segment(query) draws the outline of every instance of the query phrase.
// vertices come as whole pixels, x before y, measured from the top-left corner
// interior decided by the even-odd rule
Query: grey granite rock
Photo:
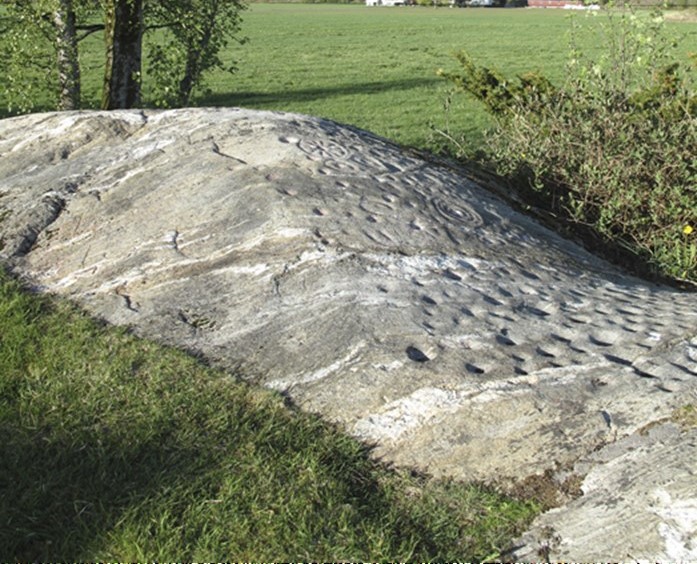
[[[0,121],[0,258],[42,290],[67,296],[112,323],[131,326],[138,334],[199,352],[222,367],[242,367],[248,379],[287,393],[297,404],[340,424],[352,434],[376,445],[375,455],[439,475],[504,483],[547,472],[567,472],[584,459],[694,400],[697,387],[697,312],[695,296],[628,276],[518,212],[453,169],[438,167],[370,134],[306,116],[229,109],[172,111],[40,114]],[[655,495],[690,504],[683,491],[662,487]],[[604,559],[627,558],[608,544],[597,547]],[[684,476],[685,459],[670,468],[695,489],[694,475]],[[657,543],[664,513],[649,510]],[[531,532],[525,546],[534,547],[537,537]],[[591,464],[586,481],[601,471]],[[582,552],[559,552],[585,560]]]
[[[584,462],[590,469],[582,484],[583,496],[562,507],[547,512],[537,519],[530,530],[519,541],[510,558],[517,561],[604,561],[697,562],[697,432],[697,428],[682,430],[672,423],[665,423],[642,434],[634,434],[619,441],[607,452],[595,453]]]

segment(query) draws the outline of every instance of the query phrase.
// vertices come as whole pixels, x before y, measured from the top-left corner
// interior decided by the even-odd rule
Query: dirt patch
[[[583,476],[574,473],[568,474],[561,480],[560,475],[550,468],[542,474],[531,475],[507,488],[511,495],[520,499],[533,500],[541,506],[542,512],[565,504],[574,499],[580,497],[583,493],[580,487],[583,481]]]
[[[649,423],[638,429],[637,433],[643,436],[645,436],[655,427],[671,422],[677,424],[683,429],[694,427],[697,427],[697,407],[691,404],[687,404],[675,410],[669,417],[665,417]]]
[[[673,10],[665,12],[664,16],[666,21],[675,22],[682,22],[693,23],[697,22],[697,10],[693,9],[685,9],[683,10]]]

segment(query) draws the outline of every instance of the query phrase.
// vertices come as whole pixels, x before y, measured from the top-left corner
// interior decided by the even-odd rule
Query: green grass
[[[556,48],[562,42],[568,26],[563,14],[542,11],[464,10],[417,8],[369,8],[351,5],[282,5],[254,4],[245,16],[244,32],[251,42],[235,50],[234,56],[239,63],[239,72],[232,76],[216,74],[208,81],[213,94],[197,99],[201,105],[226,105],[299,112],[328,118],[358,126],[406,145],[428,147],[432,124],[443,127],[445,116],[443,106],[449,86],[435,74],[438,68],[452,64],[451,54],[464,47],[474,48],[486,63],[503,62],[510,71],[523,71],[530,65],[552,72],[563,63]],[[457,105],[458,119],[465,133],[478,138],[491,121],[477,104],[462,99]]]
[[[452,53],[467,48],[482,65],[496,66],[509,75],[536,69],[553,79],[562,78],[570,32],[569,12],[564,10],[522,10],[403,8],[371,8],[353,5],[253,4],[245,14],[243,32],[250,40],[248,44],[233,48],[229,58],[239,62],[239,72],[232,76],[221,73],[212,76],[208,82],[213,94],[197,98],[196,104],[239,106],[297,112],[325,117],[366,129],[406,145],[429,148],[432,135],[431,125],[444,128],[446,117],[443,107],[450,85],[435,75],[438,68],[456,68]],[[482,131],[493,123],[478,103],[461,97],[455,100],[449,116],[454,126],[475,144],[481,139]],[[697,24],[675,24],[674,28],[690,34],[684,39],[685,49],[697,50]],[[598,43],[591,37],[585,37],[582,42],[586,50],[593,51]],[[592,18],[574,14],[581,26],[592,25]]]
[[[195,105],[234,106],[304,113],[332,119],[366,129],[406,145],[428,148],[432,146],[433,126],[444,129],[447,120],[473,144],[480,143],[484,129],[494,124],[477,102],[456,96],[447,116],[443,106],[451,86],[435,74],[439,68],[456,69],[453,53],[463,49],[470,50],[480,64],[497,67],[506,75],[538,70],[554,80],[563,76],[572,17],[582,26],[593,25],[594,18],[562,10],[423,8],[419,7],[371,8],[359,5],[313,4],[252,4],[243,15],[242,35],[250,40],[244,45],[232,43],[222,58],[226,63],[237,62],[239,70],[236,74],[217,72],[208,77],[209,94],[199,93],[194,99]],[[97,107],[101,94],[103,48],[99,34],[94,34],[82,44],[83,94],[86,107]],[[697,51],[697,22],[678,22],[670,25],[682,36],[683,51]],[[581,45],[590,53],[598,48],[598,42],[591,37],[584,37]],[[146,66],[144,94],[147,101],[149,95]],[[46,109],[46,97],[37,101],[39,109]],[[0,93],[0,107],[4,106]]]
[[[487,489],[444,481],[435,481],[389,469],[370,458],[368,448],[316,418],[288,407],[279,395],[254,388],[226,374],[209,369],[187,355],[134,338],[123,331],[102,326],[67,305],[29,294],[3,274],[0,278],[0,558],[4,560],[138,560],[475,560],[495,556],[536,511],[535,505],[506,498]]]

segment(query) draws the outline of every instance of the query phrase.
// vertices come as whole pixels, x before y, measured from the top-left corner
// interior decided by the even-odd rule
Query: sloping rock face
[[[620,472],[598,453],[623,461],[621,445],[651,423],[667,418],[677,408],[697,401],[697,312],[695,296],[629,277],[519,213],[454,170],[437,167],[367,133],[306,116],[227,109],[41,114],[0,121],[0,259],[41,289],[69,297],[112,323],[131,326],[138,334],[194,351],[227,368],[241,367],[249,379],[288,394],[297,404],[344,426],[350,433],[376,445],[376,454],[396,463],[467,480],[506,481],[546,472],[557,480],[579,473],[595,483],[599,466]],[[670,467],[656,496],[695,510],[694,432],[675,431],[671,444],[689,441],[691,457]],[[649,549],[630,554],[595,536],[603,559],[660,558],[674,528],[683,539],[697,527],[695,518],[675,528],[665,512],[647,510],[649,527],[664,528]],[[518,554],[587,560],[583,546],[548,541],[566,533],[551,519],[523,538]],[[636,452],[631,465],[658,464],[649,451]],[[666,445],[672,457],[681,449]]]
[[[531,529],[518,542],[512,558],[517,561],[616,561],[695,562],[697,555],[697,428],[683,429],[671,422],[665,422],[641,433],[628,436],[590,456],[576,467],[585,466],[588,473],[582,483],[583,496],[562,507],[550,511],[538,518]]]

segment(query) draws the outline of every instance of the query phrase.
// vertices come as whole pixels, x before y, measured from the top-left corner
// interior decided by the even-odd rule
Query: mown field
[[[437,481],[386,467],[370,458],[368,449],[327,424],[290,408],[280,396],[246,386],[238,377],[215,372],[180,353],[138,340],[123,331],[101,326],[65,304],[36,297],[3,274],[0,285],[0,560],[479,560],[496,558],[542,506],[504,496],[491,488]],[[466,48],[482,62],[512,73],[535,69],[560,79],[570,30],[569,13],[563,11],[405,8],[368,8],[352,5],[253,4],[245,15],[243,30],[250,42],[231,46],[224,58],[239,62],[236,75],[214,74],[209,81],[210,92],[197,95],[196,104],[239,106],[314,114],[361,127],[407,145],[430,147],[433,127],[444,127],[447,118],[476,144],[489,121],[477,104],[457,96],[447,117],[443,107],[449,87],[435,72],[454,64],[451,53]],[[85,43],[82,58],[86,107],[96,107],[101,79],[101,43],[96,34]],[[684,35],[680,48],[697,50],[697,24],[681,23],[671,27]],[[583,28],[595,18],[574,14]],[[583,43],[589,51],[598,44],[589,36]]]
[[[429,147],[433,127],[444,128],[446,120],[474,144],[480,141],[483,130],[492,123],[478,103],[461,95],[453,97],[449,114],[443,110],[451,86],[436,74],[437,70],[457,68],[452,54],[465,48],[479,63],[495,67],[507,75],[539,70],[553,80],[562,81],[571,37],[587,53],[596,53],[601,42],[597,25],[602,16],[565,10],[517,9],[462,9],[413,7],[369,8],[362,5],[253,3],[245,13],[241,35],[249,40],[243,46],[232,42],[222,57],[225,64],[236,62],[239,72],[232,74],[216,71],[207,78],[207,88],[199,91],[194,100],[195,105],[235,106],[306,113],[361,127],[409,146]],[[98,33],[81,43],[84,106],[89,108],[98,106],[102,77],[103,47]],[[697,52],[697,19],[691,18],[668,25],[679,43],[678,53]],[[144,90],[145,104],[153,104],[145,65]],[[46,109],[46,99],[38,99],[38,109]],[[5,106],[0,89],[0,113]]]
[[[429,144],[431,126],[444,127],[446,117],[444,105],[450,86],[435,74],[439,68],[454,68],[453,52],[466,48],[481,64],[495,66],[508,75],[539,70],[554,80],[562,79],[571,38],[572,20],[585,33],[575,33],[574,38],[586,52],[596,52],[600,43],[596,30],[599,17],[562,10],[501,9],[368,8],[360,5],[302,4],[253,4],[245,14],[243,33],[250,41],[243,46],[231,45],[227,60],[238,61],[239,72],[233,76],[217,73],[209,79],[210,95],[197,97],[196,104],[238,106],[307,113],[358,126],[401,143],[423,147]],[[450,114],[453,125],[475,142],[491,121],[478,104],[461,95],[454,98]],[[697,22],[679,22],[669,26],[679,39],[681,52],[697,51]]]
[[[557,12],[514,10],[403,8],[369,8],[351,5],[282,5],[256,4],[245,17],[245,31],[251,42],[238,49],[239,73],[230,77],[216,75],[210,79],[212,94],[201,99],[202,104],[235,105],[306,113],[330,118],[364,128],[404,144],[422,146],[428,143],[430,125],[442,126],[445,118],[443,107],[449,86],[435,74],[438,68],[453,66],[452,53],[464,48],[471,50],[486,64],[499,65],[507,71],[521,72],[532,67],[558,74],[565,58],[560,47],[564,45],[568,23],[565,14]],[[476,104],[463,100],[455,101],[455,109],[465,131],[475,136],[489,123],[486,115]]]

